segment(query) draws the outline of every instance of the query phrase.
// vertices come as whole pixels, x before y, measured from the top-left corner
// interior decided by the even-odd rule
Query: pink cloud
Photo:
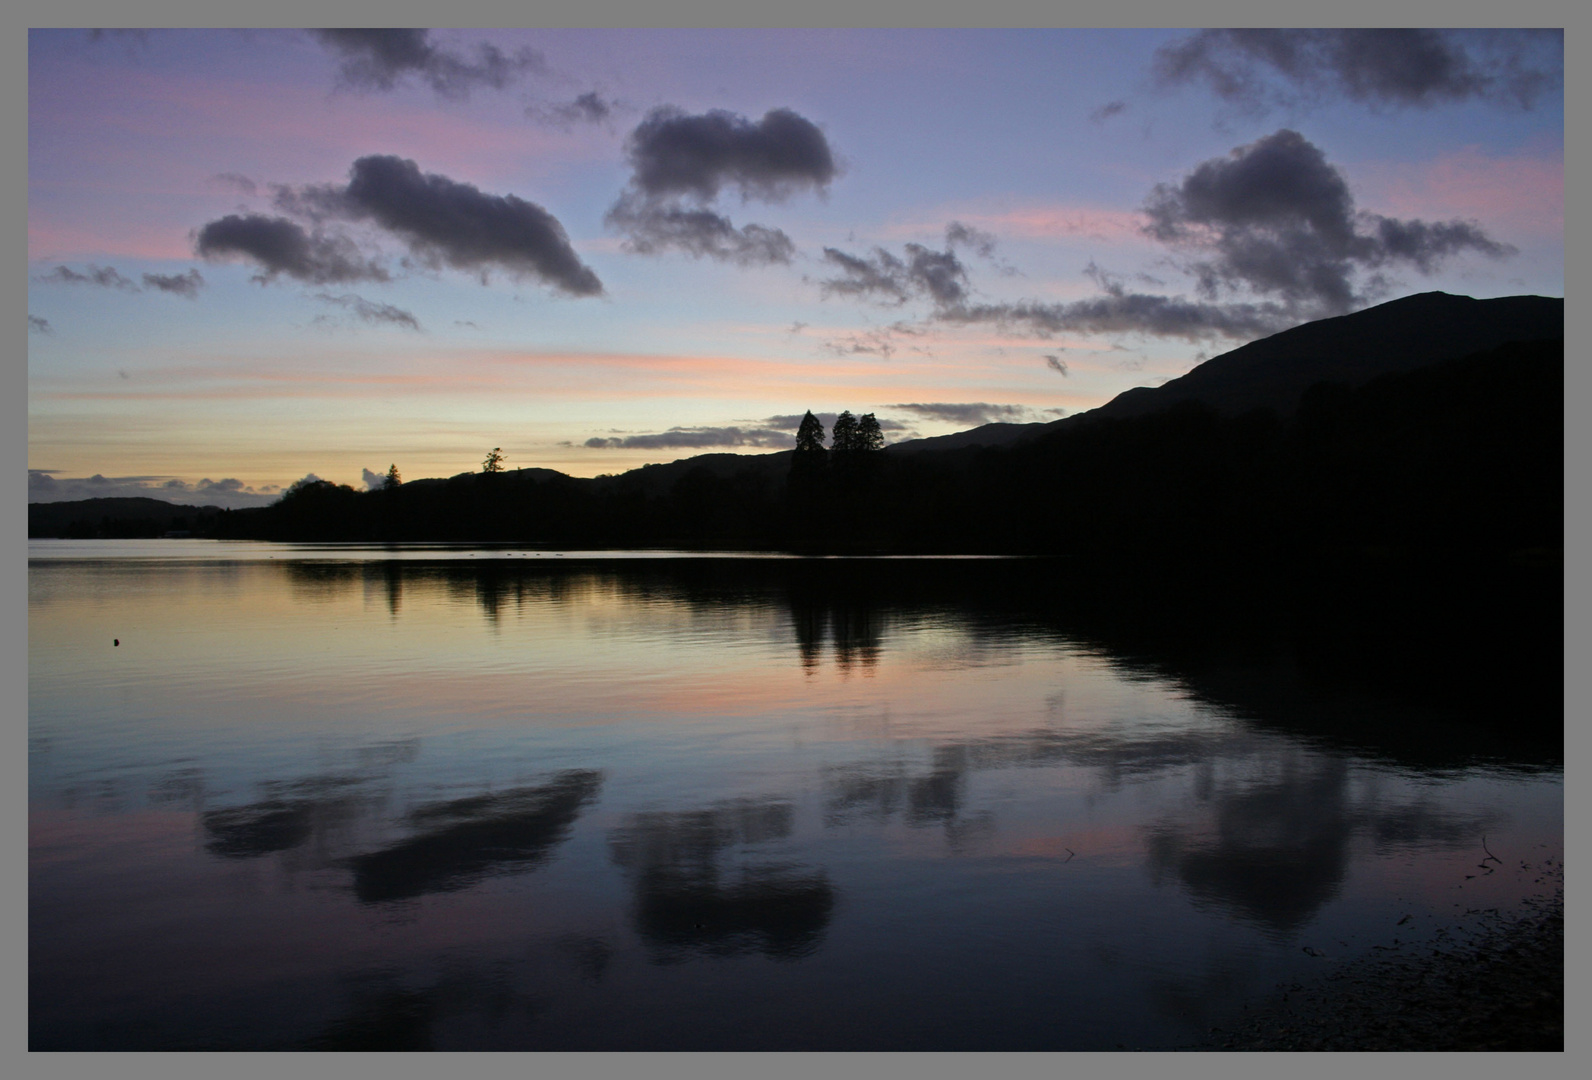
[[[1564,225],[1563,156],[1492,157],[1473,146],[1428,162],[1412,164],[1372,164],[1355,168],[1359,201],[1364,209],[1393,216],[1433,219],[1461,218],[1475,220],[1501,238],[1562,237]]]
[[[557,191],[537,190],[539,182],[574,162],[588,162],[613,149],[524,123],[517,105],[486,115],[430,105],[416,107],[398,96],[333,94],[322,85],[276,80],[249,71],[234,78],[80,64],[59,72],[31,108],[29,257],[51,259],[102,257],[193,258],[189,231],[244,201],[242,192],[218,188],[211,179],[222,172],[244,176],[260,185],[261,209],[268,184],[342,181],[355,158],[372,152],[416,159],[422,168],[496,192],[514,192],[561,216]]]

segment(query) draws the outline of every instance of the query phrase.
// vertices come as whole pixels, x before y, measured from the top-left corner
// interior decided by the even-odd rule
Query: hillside
[[[972,446],[1005,446],[1029,441],[1047,432],[1101,419],[1151,415],[1185,402],[1199,402],[1229,416],[1264,407],[1285,417],[1292,414],[1304,392],[1319,382],[1338,382],[1356,388],[1379,376],[1403,372],[1494,348],[1514,341],[1557,340],[1563,337],[1563,299],[1550,297],[1520,296],[1481,300],[1436,291],[1402,298],[1346,315],[1307,323],[1245,345],[1201,363],[1185,375],[1159,386],[1130,389],[1099,407],[1045,424],[994,423],[951,435],[905,442],[889,448],[898,454]]]

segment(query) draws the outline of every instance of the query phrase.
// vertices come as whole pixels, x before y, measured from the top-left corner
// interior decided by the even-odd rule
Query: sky
[[[305,476],[366,488],[395,465],[406,480],[476,470],[495,446],[506,464],[592,476],[709,452],[764,453],[791,447],[802,414],[875,413],[890,443],[1002,421],[1050,421],[1181,375],[1203,360],[1290,326],[1432,289],[1479,297],[1563,294],[1563,49],[1558,31],[882,30],[30,31],[28,62],[28,441],[30,501],[140,494],[199,504],[262,505]]]

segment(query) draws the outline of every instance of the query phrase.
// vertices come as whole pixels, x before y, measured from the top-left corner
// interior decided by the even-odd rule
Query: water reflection
[[[431,563],[413,560],[282,564],[298,596],[320,602],[362,587],[379,591],[395,619],[405,595],[440,590],[452,600],[472,603],[494,626],[508,613],[540,605],[559,608],[605,596],[633,611],[667,612],[688,622],[711,621],[735,610],[780,618],[789,629],[796,661],[808,673],[819,671],[827,651],[838,673],[876,671],[897,629],[954,620],[973,659],[1018,643],[1048,640],[1105,657],[1126,675],[1177,683],[1227,714],[1406,764],[1447,769],[1485,759],[1500,765],[1556,768],[1562,759],[1562,652],[1557,641],[1562,592],[1547,578],[1495,568],[1462,590],[1371,577],[1278,582],[1266,578],[1180,581],[1098,579],[1043,561],[781,560],[681,559],[620,563],[542,558],[484,558]],[[1500,669],[1516,672],[1516,678],[1477,680],[1469,628],[1481,628]]]
[[[1368,681],[1343,660],[1357,626],[1392,616],[1364,595],[1363,620],[1287,607],[1156,606],[1025,563],[675,561],[651,564],[465,560],[259,564],[225,566],[223,602],[209,603],[208,568],[43,569],[30,608],[30,1020],[37,1047],[220,1045],[371,1049],[665,1046],[1109,1048],[1107,1038],[1175,1041],[1303,957],[1323,926],[1368,948],[1395,897],[1423,897],[1428,921],[1506,872],[1470,883],[1482,833],[1511,869],[1529,844],[1558,843],[1558,747],[1538,696],[1472,707],[1428,688],[1452,670],[1453,655],[1435,645],[1399,652],[1401,670]],[[1557,661],[1498,662],[1492,683],[1531,682]],[[134,624],[114,651],[104,626]]]
[[[466,888],[493,873],[524,871],[539,864],[566,838],[579,813],[597,798],[603,774],[590,770],[567,770],[546,784],[424,805],[409,814],[409,823],[423,831],[389,846],[351,858],[356,896],[366,904],[392,901]]]
[[[792,960],[812,953],[818,946],[835,904],[835,892],[823,871],[770,857],[773,842],[791,837],[794,809],[789,802],[772,798],[735,800],[688,812],[644,812],[631,815],[609,838],[611,860],[628,873],[635,893],[635,926],[660,963],[677,962],[693,950],[720,957],[756,951],[775,959]]]
[[[446,964],[442,972],[418,987],[389,972],[376,972],[348,981],[345,1012],[293,1049],[317,1051],[374,1052],[424,1051],[437,1050],[437,1027],[445,1022],[463,1020],[491,1029],[511,1024],[524,1028],[539,1012],[535,997],[516,991],[503,970],[456,959]]]

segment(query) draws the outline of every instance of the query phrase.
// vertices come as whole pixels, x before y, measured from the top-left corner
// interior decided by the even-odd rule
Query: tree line
[[[544,470],[505,470],[495,449],[482,472],[382,486],[368,493],[321,481],[298,485],[272,506],[214,516],[195,535],[281,540],[498,542],[553,547],[730,549],[830,553],[986,553],[1062,555],[1098,563],[1208,565],[1349,558],[1415,558],[1561,551],[1563,527],[1563,343],[1536,341],[1378,379],[1363,386],[1319,383],[1287,417],[1264,409],[1234,417],[1191,402],[1154,415],[1117,419],[1081,417],[1026,444],[893,454],[881,451],[876,419],[840,414],[826,449],[822,424],[809,411],[790,450],[764,455],[711,455],[592,480]]]

